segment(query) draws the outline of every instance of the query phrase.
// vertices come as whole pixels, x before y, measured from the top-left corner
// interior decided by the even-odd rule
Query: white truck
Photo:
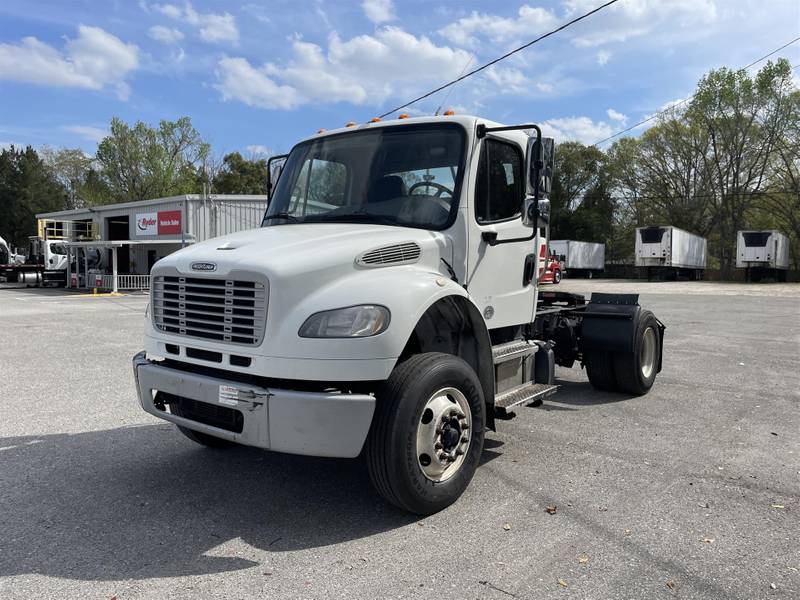
[[[562,266],[564,276],[593,278],[594,276],[603,272],[605,265],[605,244],[571,240],[551,240],[550,245],[551,253],[557,257]]]
[[[552,170],[552,140],[543,140],[537,125],[502,126],[476,117],[442,116],[376,122],[320,133],[293,147],[277,180],[261,228],[194,244],[156,262],[151,273],[151,297],[145,320],[144,351],[132,358],[138,397],[144,411],[174,424],[193,441],[216,448],[242,444],[288,453],[334,457],[365,456],[368,472],[381,495],[401,509],[430,515],[454,502],[468,485],[481,459],[485,429],[496,430],[498,420],[511,418],[515,407],[535,403],[555,392],[554,365],[584,365],[595,388],[633,395],[647,394],[661,368],[663,325],[630,294],[594,294],[589,302],[579,295],[537,291],[539,229],[547,225],[550,203],[539,195],[549,193]]]
[[[0,238],[0,278],[5,281],[31,285],[39,285],[53,283],[64,285],[66,278],[66,250],[62,240],[46,240],[33,235],[29,239],[29,253],[27,258],[20,254],[12,254],[5,241]]]
[[[651,226],[636,228],[635,253],[635,266],[645,270],[648,280],[657,275],[676,279],[681,276],[699,280],[703,278],[706,265],[706,239],[673,226]]]
[[[787,236],[776,230],[749,230],[737,232],[736,267],[746,269],[746,281],[759,281],[766,277],[771,277],[778,281],[785,281],[789,265],[789,241]]]

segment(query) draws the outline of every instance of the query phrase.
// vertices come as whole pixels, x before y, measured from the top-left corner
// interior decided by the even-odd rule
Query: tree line
[[[552,200],[552,238],[604,242],[607,246],[607,261],[629,262],[633,254],[635,227],[653,225],[672,225],[708,238],[709,268],[720,270],[722,278],[731,278],[735,266],[736,232],[743,229],[778,229],[789,236],[795,270],[800,262],[800,91],[793,82],[791,65],[785,60],[779,60],[750,75],[744,70],[718,69],[703,76],[693,97],[658,116],[654,125],[637,137],[620,138],[604,151],[572,141],[557,146]]]
[[[575,142],[558,144],[552,195],[551,236],[555,239],[573,239],[606,243],[608,261],[623,263],[632,261],[635,227],[650,225],[672,225],[709,238],[709,268],[719,268],[723,278],[731,277],[735,263],[736,232],[741,229],[778,229],[790,236],[794,269],[800,264],[800,91],[793,83],[791,65],[785,60],[770,62],[755,74],[723,68],[709,72],[699,83],[694,96],[656,117],[654,125],[637,136],[621,137],[605,150]],[[174,121],[161,121],[156,128],[140,122],[131,126],[115,118],[93,157],[79,149],[11,148],[0,151],[0,234],[21,247],[35,230],[35,213],[192,193],[266,194],[267,159],[233,152],[217,159],[187,116]]]
[[[192,124],[188,116],[174,121],[162,120],[156,128],[139,121],[131,126],[116,118],[111,121],[109,134],[100,142],[94,156],[87,155],[83,150],[76,148],[6,148],[0,151],[0,234],[13,246],[27,246],[27,237],[36,231],[35,214],[39,213],[203,192],[219,194],[266,194],[267,157],[244,157],[239,151],[226,154],[220,159],[215,158],[209,145]]]

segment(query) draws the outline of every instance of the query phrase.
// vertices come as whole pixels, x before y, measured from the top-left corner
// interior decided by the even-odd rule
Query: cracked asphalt
[[[387,507],[372,490],[362,462],[292,456],[241,448],[220,452],[196,446],[170,426],[142,412],[135,397],[129,359],[139,349],[146,296],[82,298],[59,290],[0,289],[0,598],[375,598],[488,599],[800,598],[800,284],[759,285],[566,280],[557,289],[640,292],[640,301],[666,324],[664,369],[649,395],[639,398],[593,391],[581,369],[556,369],[561,391],[539,408],[525,408],[488,435],[481,468],[459,503],[424,520]]]

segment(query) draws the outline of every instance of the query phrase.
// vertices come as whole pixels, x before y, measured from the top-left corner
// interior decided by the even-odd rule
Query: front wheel
[[[562,275],[560,270],[556,270],[553,274],[553,284],[557,284],[561,281]]]
[[[478,466],[483,447],[485,420],[485,404],[480,381],[471,367],[459,357],[440,353],[426,353],[413,356],[396,367],[376,397],[376,410],[366,447],[367,468],[375,488],[389,502],[408,512],[426,515],[437,512],[455,502],[465,490]]]

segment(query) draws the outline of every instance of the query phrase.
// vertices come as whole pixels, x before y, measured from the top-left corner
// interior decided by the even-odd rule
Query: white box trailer
[[[571,276],[584,276],[590,278],[603,271],[605,262],[605,244],[571,240],[552,240],[550,244],[551,253],[557,256],[563,267],[564,274]]]
[[[765,277],[773,277],[777,280],[785,280],[785,276],[789,266],[789,241],[787,236],[776,230],[743,230],[737,232],[736,267],[747,269],[747,281],[757,281]]]
[[[675,277],[682,275],[697,279],[701,279],[706,266],[706,239],[673,226],[651,226],[636,228],[635,253],[635,267],[647,270],[648,279],[657,274]]]

